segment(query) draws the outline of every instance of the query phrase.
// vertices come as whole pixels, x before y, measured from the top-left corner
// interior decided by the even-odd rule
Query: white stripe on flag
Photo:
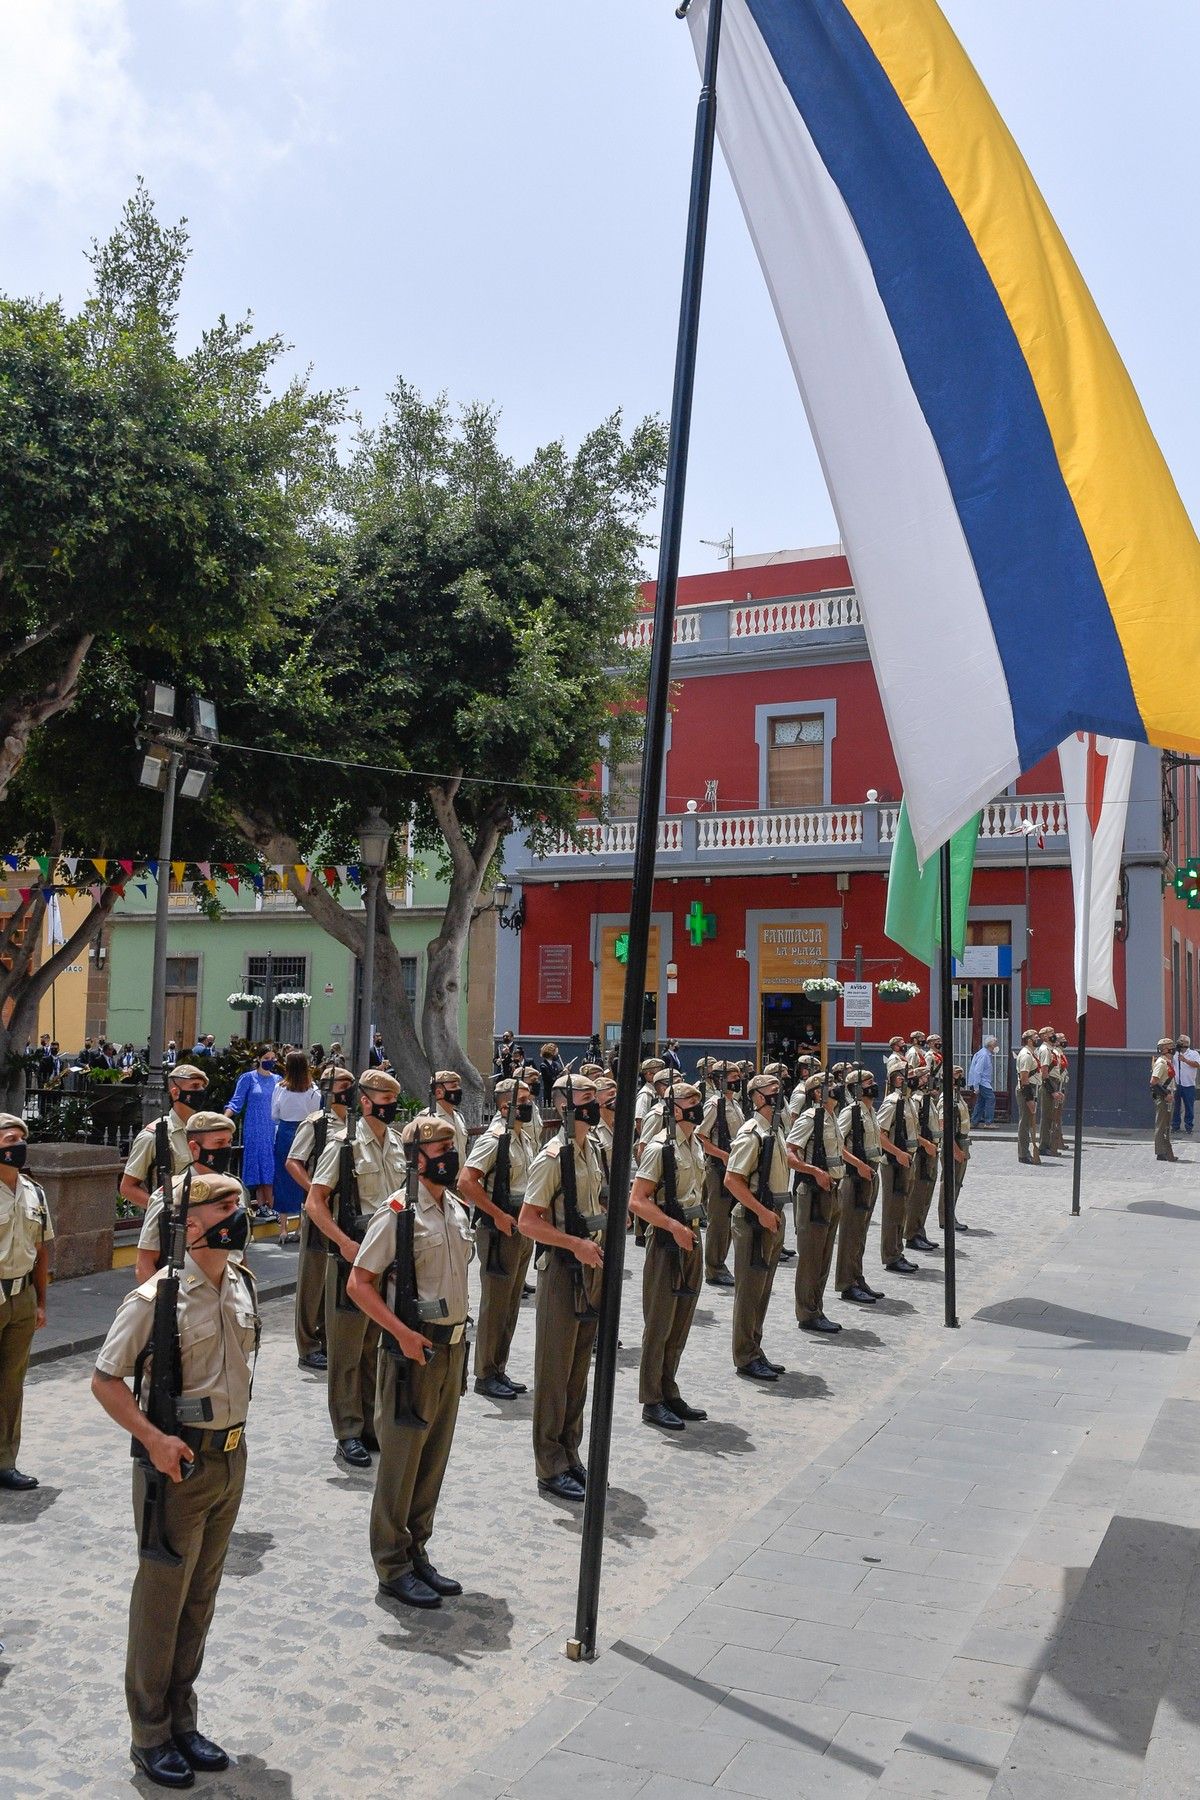
[[[936,446],[918,403],[854,221],[820,157],[744,0],[725,0],[718,80],[718,128],[724,152],[770,292],[823,467],[860,598],[871,655],[900,772],[918,857],[924,862],[948,836],[1017,776],[1019,765],[1008,690],[984,600]],[[954,685],[931,693],[925,646],[933,633],[959,673]],[[702,59],[709,0],[699,0],[688,13],[697,54]],[[883,607],[871,605],[877,591],[889,597]]]
[[[1114,927],[1135,745],[1128,741],[1077,732],[1059,745],[1059,758],[1068,822],[1075,909],[1075,977],[1078,1019],[1086,1012],[1088,997],[1113,1007],[1118,1005],[1114,977]],[[1090,884],[1090,904],[1085,904],[1085,893]]]

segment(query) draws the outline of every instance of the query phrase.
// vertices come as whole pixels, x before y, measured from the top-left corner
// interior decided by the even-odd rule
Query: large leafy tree
[[[0,828],[6,849],[154,852],[153,809],[123,798],[129,761],[106,761],[101,746],[131,751],[142,671],[160,675],[200,640],[231,660],[313,605],[326,578],[319,518],[334,466],[332,438],[340,397],[310,392],[302,379],[271,389],[271,375],[286,346],[278,337],[257,338],[249,321],[219,318],[190,351],[178,345],[178,302],[189,253],[185,228],[162,226],[140,184],[109,240],[91,247],[92,293],[79,315],[69,316],[59,302],[0,297]],[[0,992],[0,1075],[31,1031],[39,999],[59,970],[94,937],[114,896],[106,893],[67,944],[35,970],[31,957],[45,903],[38,889],[4,920]]]
[[[354,860],[354,828],[367,804],[379,803],[395,822],[411,821],[415,851],[435,858],[449,881],[445,911],[429,947],[421,1019],[412,1017],[382,906],[376,952],[378,1010],[392,1054],[408,1088],[423,1093],[431,1069],[444,1064],[462,1069],[476,1109],[483,1086],[458,1037],[459,1004],[469,929],[506,833],[518,826],[540,841],[574,828],[600,754],[623,759],[640,733],[641,671],[619,641],[633,614],[643,539],[640,524],[662,475],[666,434],[650,419],[625,433],[619,415],[602,422],[573,453],[555,441],[520,463],[501,448],[497,414],[483,405],[454,412],[443,398],[427,401],[401,383],[378,430],[362,435],[345,476],[339,575],[331,601],[247,663],[245,683],[227,683],[226,728],[242,723],[260,749],[345,759],[340,771],[273,757],[226,756],[219,788],[230,817],[263,856],[273,862]],[[315,884],[308,892],[292,880],[298,903],[331,934],[361,956],[365,920]]]

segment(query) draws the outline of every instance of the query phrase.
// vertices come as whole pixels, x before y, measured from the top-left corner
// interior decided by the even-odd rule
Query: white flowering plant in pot
[[[894,1003],[903,1003],[918,998],[921,992],[919,985],[911,981],[894,978],[887,978],[877,983],[875,992],[882,1001]]]
[[[831,977],[820,977],[807,980],[803,983],[803,992],[806,998],[815,1002],[830,1002],[838,1000],[843,994],[843,986],[841,982]]]
[[[232,1010],[247,1010],[259,1008],[262,1004],[262,997],[257,994],[246,992],[235,992],[227,996],[227,1003]]]
[[[302,1009],[311,1005],[312,996],[305,992],[296,990],[281,992],[275,995],[274,1000],[275,1005],[287,1009]]]

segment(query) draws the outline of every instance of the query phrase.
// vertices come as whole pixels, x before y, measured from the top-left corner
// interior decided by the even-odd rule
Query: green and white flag
[[[922,866],[918,863],[906,806],[902,801],[892,848],[884,928],[886,936],[906,949],[917,960],[932,967],[941,940],[940,853],[936,853]],[[963,956],[971,881],[981,814],[976,812],[949,840],[951,861],[951,948],[956,957]]]

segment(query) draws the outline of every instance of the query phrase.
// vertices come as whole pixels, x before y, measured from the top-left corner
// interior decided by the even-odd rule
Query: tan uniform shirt
[[[141,1130],[134,1139],[123,1173],[147,1185],[154,1168],[156,1122]],[[168,1122],[173,1175],[182,1174],[191,1164],[191,1156],[187,1145],[186,1127],[172,1107],[165,1117]]]
[[[159,1224],[163,1210],[163,1197],[161,1188],[155,1189],[143,1215],[143,1223],[137,1243],[138,1250],[158,1250],[160,1245]],[[246,1188],[242,1184],[240,1196],[241,1203],[249,1208],[249,1198]],[[235,1251],[230,1253],[232,1259],[240,1262],[245,1260],[243,1251]],[[176,1204],[179,1196],[176,1191]]]
[[[440,1205],[422,1182],[418,1180],[414,1227],[414,1259],[418,1299],[425,1301],[445,1300],[448,1310],[442,1323],[451,1327],[466,1320],[468,1304],[468,1268],[475,1247],[466,1208],[453,1192],[444,1189]],[[381,1289],[386,1304],[395,1309],[390,1273],[395,1257],[395,1217],[404,1207],[396,1201],[375,1211],[354,1263],[372,1274],[386,1276]]]
[[[786,1154],[784,1131],[778,1126],[775,1131],[772,1144],[769,1124],[759,1124],[759,1114],[755,1114],[744,1122],[733,1142],[727,1166],[728,1171],[740,1175],[757,1198],[759,1165],[763,1154],[771,1154],[770,1187],[773,1196],[784,1197],[789,1192],[790,1174]]]
[[[874,1166],[879,1164],[883,1154],[879,1136],[879,1123],[874,1108],[863,1100],[860,1104],[864,1155],[863,1159]],[[853,1151],[853,1102],[844,1107],[838,1116],[838,1123],[845,1146]]]
[[[360,1116],[352,1141],[359,1203],[363,1214],[369,1216],[385,1203],[392,1194],[404,1189],[407,1177],[407,1165],[404,1147],[396,1133],[387,1127],[382,1142],[377,1141],[367,1120]],[[339,1186],[340,1141],[327,1145],[314,1173],[313,1182],[329,1189],[331,1201]]]
[[[18,1170],[15,1189],[0,1180],[0,1276],[12,1280],[29,1274],[35,1265],[39,1245],[55,1237],[49,1211],[33,1181]]]
[[[565,1149],[561,1133],[540,1151],[530,1167],[524,1199],[525,1204],[550,1213],[552,1223],[560,1230],[566,1230],[563,1216],[561,1155]],[[591,1235],[599,1236],[602,1213],[603,1172],[597,1147],[589,1135],[582,1148],[576,1143],[572,1146],[574,1155],[577,1205],[585,1220],[591,1222]]]
[[[648,1112],[657,1102],[657,1095],[653,1085],[644,1085],[639,1088],[635,1101],[635,1123],[640,1124]]]
[[[970,1133],[971,1109],[959,1093],[955,1101],[958,1119],[957,1132],[957,1145],[969,1159],[970,1153]],[[939,1108],[939,1126],[941,1123],[941,1113]]]
[[[294,1160],[309,1168],[311,1174],[316,1140],[316,1125],[321,1116],[320,1112],[309,1115],[297,1126],[289,1154],[289,1160]],[[348,1120],[340,1120],[335,1113],[329,1112],[325,1147],[335,1143],[340,1145],[344,1139],[348,1128]]]
[[[498,1114],[487,1129],[476,1138],[475,1143],[466,1161],[466,1166],[476,1170],[483,1179],[483,1185],[490,1195],[492,1183],[489,1178],[495,1166],[500,1140],[505,1134],[504,1119]],[[528,1126],[517,1121],[510,1137],[509,1160],[510,1194],[515,1197],[525,1195],[529,1169],[536,1151],[525,1134]]]
[[[1053,1044],[1043,1043],[1038,1046],[1036,1054],[1041,1078],[1051,1086],[1057,1086],[1059,1079],[1059,1073],[1056,1053]]]
[[[1040,1085],[1041,1075],[1038,1058],[1035,1052],[1023,1045],[1016,1056],[1016,1070],[1019,1086],[1030,1085],[1036,1089]]]
[[[708,1099],[701,1122],[697,1129],[697,1134],[715,1143],[718,1108],[723,1096],[714,1094]],[[745,1121],[743,1111],[732,1098],[724,1095],[725,1117],[728,1128],[730,1145]]]
[[[1169,1089],[1174,1086],[1174,1074],[1171,1060],[1165,1056],[1159,1055],[1154,1058],[1151,1074],[1151,1082]]]
[[[703,1203],[706,1169],[705,1156],[694,1135],[689,1142],[680,1132],[676,1141],[676,1199],[685,1212],[692,1211],[698,1214]],[[663,1157],[666,1141],[665,1135],[644,1147],[636,1172],[636,1179],[649,1181],[655,1189],[653,1197],[656,1204],[662,1205],[661,1187],[663,1174]]]
[[[454,1128],[454,1141],[460,1160],[460,1167],[467,1161],[469,1135],[466,1121],[457,1109],[438,1105],[435,1116]]]
[[[251,1279],[245,1269],[228,1264],[216,1288],[189,1255],[181,1272],[177,1313],[179,1324],[184,1398],[210,1398],[213,1417],[204,1427],[219,1430],[243,1423],[247,1416],[257,1328],[257,1315]],[[125,1295],[97,1358],[96,1367],[107,1375],[124,1378],[132,1377],[138,1356],[151,1339],[156,1291],[166,1272],[161,1269],[148,1281]],[[148,1365],[141,1389],[144,1399],[149,1375]]]
[[[922,1129],[921,1121],[923,1116],[925,1095],[921,1094],[913,1099],[912,1104],[919,1134],[936,1144],[940,1143],[942,1134],[939,1091],[935,1090],[930,1096],[930,1104],[928,1110],[928,1130]]]
[[[877,1114],[877,1128],[895,1142],[900,1142],[895,1129],[897,1111],[902,1107],[907,1142],[900,1146],[912,1154],[917,1148],[918,1122],[916,1106],[911,1097],[894,1090],[884,1097]]]
[[[831,1179],[840,1181],[845,1171],[844,1151],[845,1145],[838,1119],[821,1107],[819,1115],[816,1109],[811,1107],[802,1113],[787,1135],[787,1144],[804,1162],[814,1163],[810,1153],[819,1116],[828,1170]]]

